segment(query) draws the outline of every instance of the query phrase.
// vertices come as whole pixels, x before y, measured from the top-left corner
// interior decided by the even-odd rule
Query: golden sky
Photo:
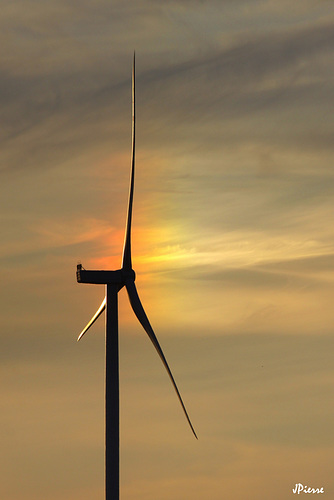
[[[200,440],[193,439],[160,360],[132,312],[125,292],[120,292],[121,458],[121,500],[245,500],[288,500],[296,483],[324,488],[326,498],[333,498],[333,331],[334,323],[333,144],[334,8],[331,1],[244,0],[111,2],[14,0],[1,6],[0,29],[1,146],[0,150],[1,308],[1,500],[103,500],[104,494],[104,323],[102,318],[78,345],[75,340],[104,297],[103,287],[77,285],[75,275],[78,260],[87,268],[120,268],[128,190],[131,141],[131,67],[134,48],[137,62],[137,130],[136,175],[133,224],[133,259],[139,294],[172,370]]]

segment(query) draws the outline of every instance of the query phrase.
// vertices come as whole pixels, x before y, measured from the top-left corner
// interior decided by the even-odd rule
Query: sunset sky
[[[78,285],[75,274],[78,261],[87,269],[120,268],[128,190],[131,144],[131,68],[134,49],[137,67],[137,125],[136,178],[133,223],[133,257],[138,292],[173,373],[199,438],[195,441],[160,359],[132,312],[124,289],[119,295],[121,408],[121,500],[283,500],[293,498],[292,489],[297,483],[325,489],[324,498],[334,498],[334,435],[333,431],[334,337],[334,167],[334,6],[331,0],[150,0],[134,1],[15,0],[1,3],[0,26],[0,140],[1,403],[0,500],[104,500],[104,319],[100,319],[80,343],[75,340],[104,297],[104,286]]]

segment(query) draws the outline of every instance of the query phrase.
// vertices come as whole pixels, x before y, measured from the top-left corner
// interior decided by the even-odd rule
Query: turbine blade
[[[132,269],[131,252],[131,233],[132,211],[133,202],[134,186],[135,164],[135,120],[136,122],[135,113],[135,52],[134,54],[133,60],[132,83],[132,143],[131,164],[130,185],[129,192],[128,207],[126,227],[124,241],[122,261],[122,268],[127,269]]]
[[[99,308],[95,314],[89,322],[82,331],[79,336],[77,340],[78,341],[80,340],[87,331],[95,322],[103,312],[105,310],[106,306],[106,297],[105,297],[102,302]]]
[[[134,281],[128,280],[125,284],[131,305],[134,312],[136,316],[151,340],[163,363],[165,367],[170,378],[179,400],[187,420],[194,435],[198,439],[195,431],[193,427],[180,394],[173,376],[167,362],[159,343],[156,337],[145,312],[141,303]]]

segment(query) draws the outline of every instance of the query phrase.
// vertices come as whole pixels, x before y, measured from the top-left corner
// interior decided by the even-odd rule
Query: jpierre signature
[[[306,486],[305,486],[301,483],[296,483],[295,487],[291,490],[294,494],[307,493],[315,493],[319,494],[320,493],[324,493],[324,489],[323,487],[319,488],[313,488]]]

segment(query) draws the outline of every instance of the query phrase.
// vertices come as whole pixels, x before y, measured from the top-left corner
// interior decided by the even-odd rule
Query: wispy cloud
[[[283,499],[302,476],[316,485],[332,487],[330,426],[332,374],[333,284],[333,231],[331,226],[333,190],[333,10],[330,1],[310,0],[292,4],[290,0],[182,1],[81,1],[53,1],[19,0],[2,6],[0,42],[6,49],[0,64],[0,219],[1,245],[2,389],[1,426],[5,433],[3,444],[4,476],[0,489],[2,498],[42,500],[91,499],[103,494],[103,319],[82,345],[74,339],[104,297],[104,287],[79,286],[74,278],[77,261],[100,268],[118,266],[123,239],[130,159],[131,129],[131,61],[134,48],[137,56],[137,163],[133,236],[134,259],[140,295],[175,375],[201,440],[191,442],[167,379],[142,330],[131,314],[125,292],[120,292],[123,493],[130,498],[211,498]],[[23,471],[17,483],[17,470]]]

